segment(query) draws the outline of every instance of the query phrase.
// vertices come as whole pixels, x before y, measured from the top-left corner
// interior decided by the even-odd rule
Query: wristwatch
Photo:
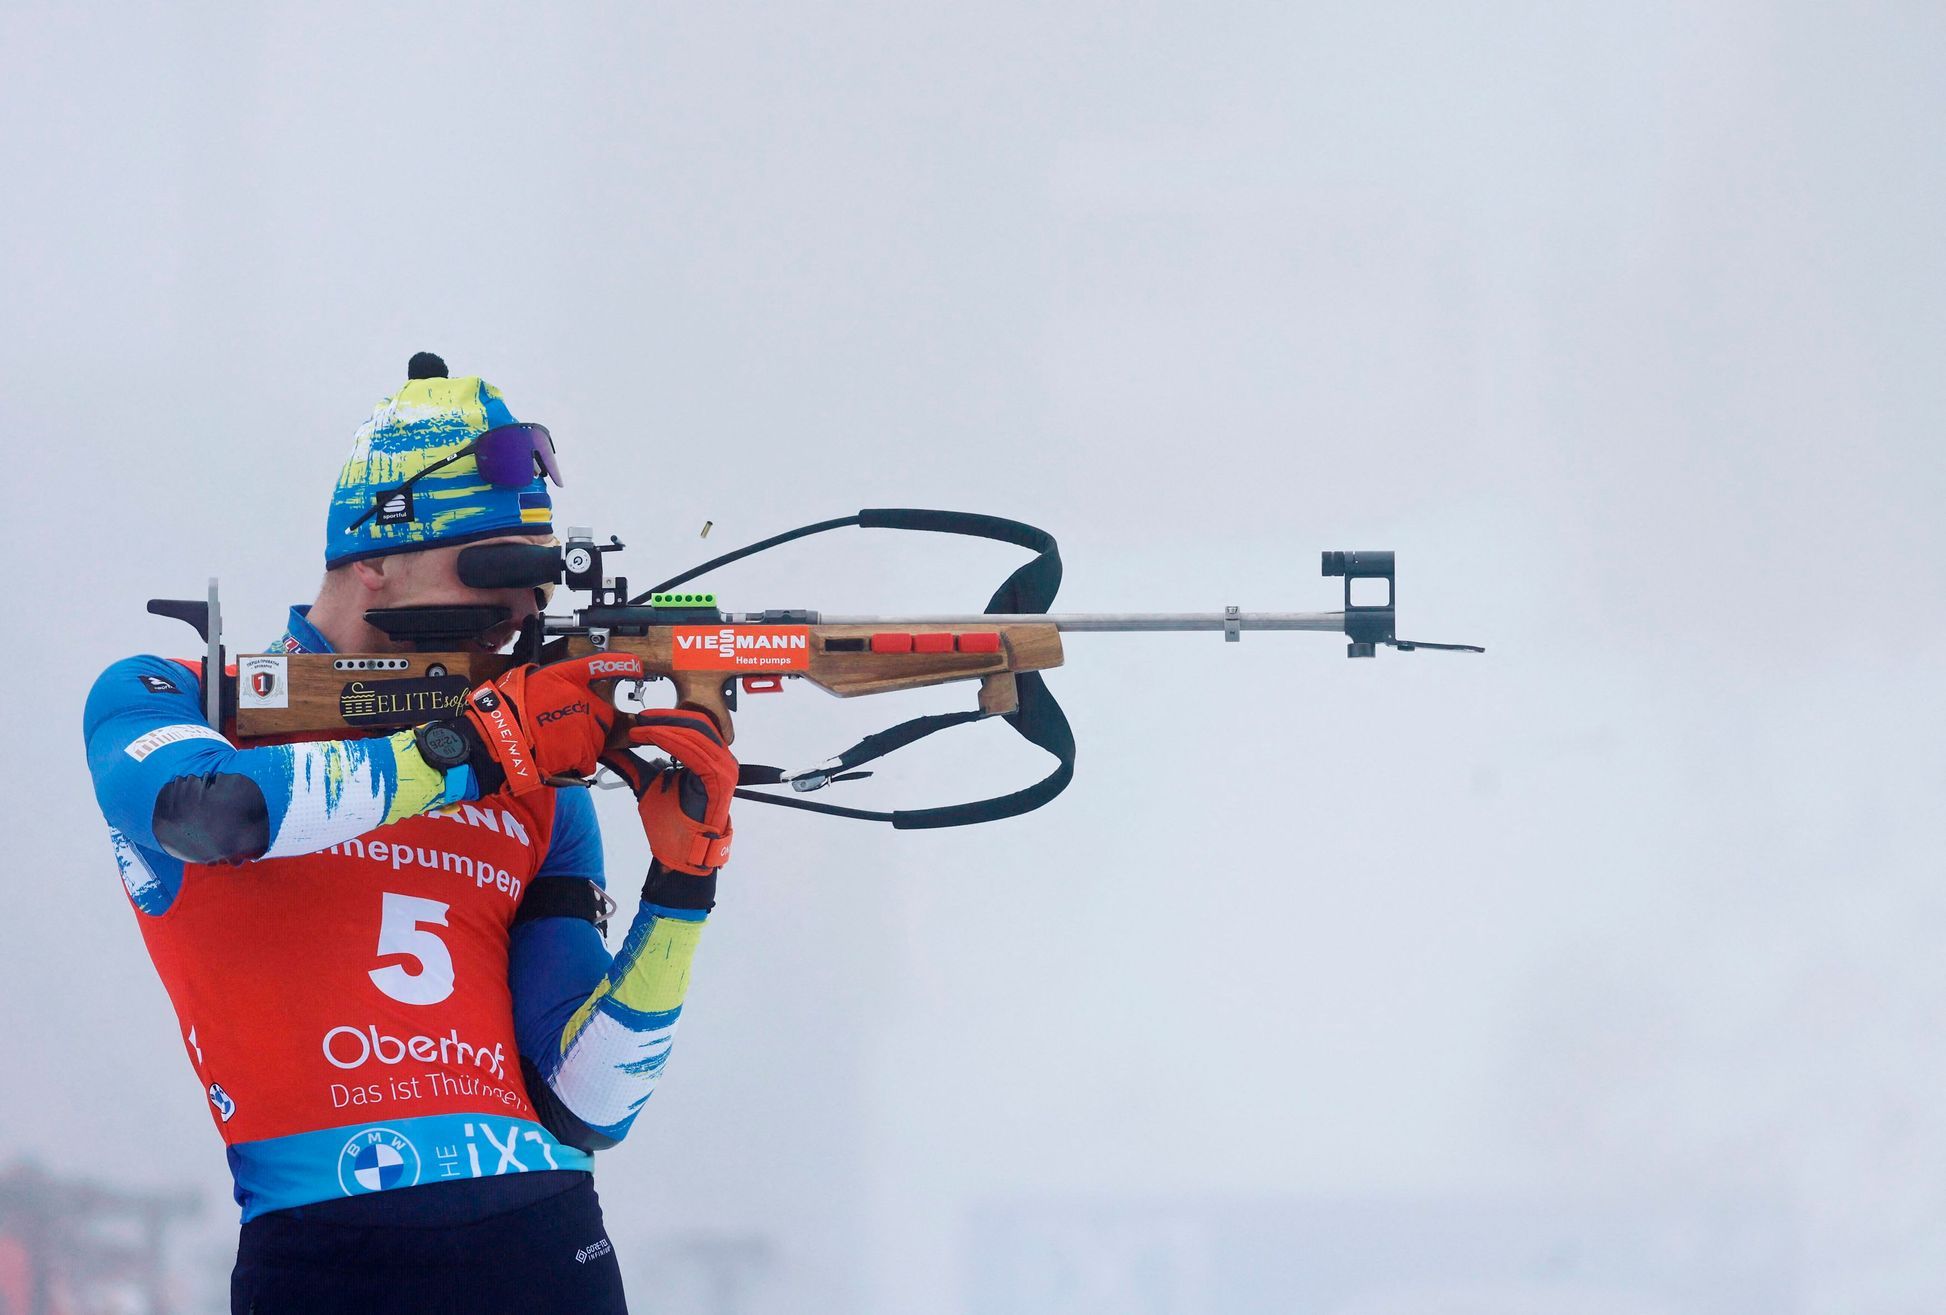
[[[421,755],[429,765],[444,771],[467,764],[472,750],[472,740],[462,729],[462,724],[455,720],[437,720],[420,725],[415,731],[415,741]]]
[[[481,797],[481,780],[472,762],[478,740],[470,725],[458,718],[425,723],[415,728],[414,737],[417,749],[426,763],[442,772],[444,789],[439,804],[446,806]]]

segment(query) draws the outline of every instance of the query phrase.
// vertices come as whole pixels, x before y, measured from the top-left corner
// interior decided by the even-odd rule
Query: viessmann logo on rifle
[[[717,627],[672,627],[673,668],[681,670],[808,670],[810,663],[809,628],[802,626],[725,626]]]

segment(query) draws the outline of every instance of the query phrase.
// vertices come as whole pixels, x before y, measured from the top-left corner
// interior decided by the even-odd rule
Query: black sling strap
[[[1008,577],[985,606],[985,614],[1047,613],[1062,579],[1062,566],[1056,541],[1048,532],[1018,521],[987,515],[935,509],[866,509],[853,516],[824,521],[779,534],[714,559],[656,586],[649,593],[667,592],[715,568],[811,534],[851,526],[959,534],[1011,543],[1037,554]],[[1002,715],[1022,737],[1057,759],[1057,768],[1039,782],[1015,792],[977,801],[924,809],[883,811],[856,809],[740,787],[738,798],[854,819],[887,822],[897,829],[926,829],[968,825],[1016,816],[1040,807],[1061,793],[1071,781],[1076,753],[1072,729],[1039,672],[1015,673],[1017,710]],[[990,715],[976,710],[916,717],[866,737],[836,757],[833,778],[944,729]],[[747,765],[742,776],[745,785],[779,783],[784,773],[774,768]]]

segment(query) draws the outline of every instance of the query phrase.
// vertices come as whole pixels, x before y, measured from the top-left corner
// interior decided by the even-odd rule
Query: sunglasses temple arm
[[[414,483],[433,472],[453,463],[468,455],[473,454],[477,444],[471,441],[453,454],[429,465],[416,472],[396,486],[381,491],[373,496],[372,505],[356,520],[346,527],[346,533],[353,531],[376,515],[385,497],[410,489]]]

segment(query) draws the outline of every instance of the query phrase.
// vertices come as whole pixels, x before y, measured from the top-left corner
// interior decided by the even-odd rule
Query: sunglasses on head
[[[504,489],[524,488],[540,474],[560,488],[563,483],[550,432],[541,424],[524,422],[499,426],[485,431],[448,456],[421,469],[400,484],[374,494],[372,506],[345,529],[349,534],[377,515],[383,525],[413,520],[411,509],[411,487],[420,479],[471,455],[482,478],[493,487]]]

